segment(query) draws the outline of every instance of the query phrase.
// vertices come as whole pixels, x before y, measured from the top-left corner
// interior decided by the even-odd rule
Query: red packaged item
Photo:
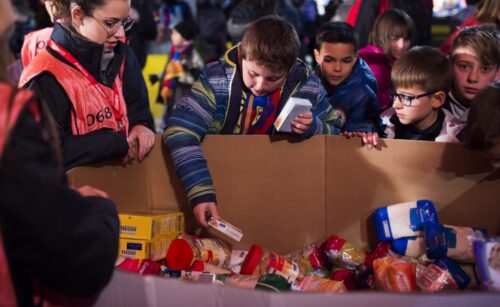
[[[337,268],[332,271],[331,278],[331,280],[344,282],[343,283],[347,289],[348,290],[354,290],[358,288],[356,285],[354,277],[355,277],[355,272],[352,271],[344,268]]]
[[[349,242],[335,235],[331,235],[326,242],[322,244],[323,253],[327,258],[331,262],[336,265],[349,269],[354,269],[365,262],[365,252],[355,247]]]
[[[122,262],[117,265],[117,268],[123,270],[135,273],[138,273],[142,275],[158,275],[161,270],[161,266],[153,260],[147,259],[144,260],[140,259],[136,259],[124,258]]]
[[[402,259],[393,257],[377,258],[373,263],[374,274],[375,278],[375,284],[378,289],[396,292],[411,292],[417,290],[416,275],[416,264],[407,262]]]
[[[241,267],[240,273],[244,275],[263,275],[266,273],[277,274],[285,278],[289,282],[294,282],[299,275],[300,271],[298,264],[292,261],[288,261],[285,257],[273,252],[265,252],[262,247],[254,244],[251,247]]]
[[[166,263],[169,268],[173,270],[188,270],[191,266],[194,259],[194,253],[192,248],[186,240],[182,239],[174,239],[171,243],[167,252],[166,259]]]
[[[391,254],[390,250],[391,246],[391,242],[379,242],[375,248],[372,252],[368,252],[366,253],[365,262],[364,264],[370,267],[373,267],[373,261],[376,259],[385,257],[390,255]]]

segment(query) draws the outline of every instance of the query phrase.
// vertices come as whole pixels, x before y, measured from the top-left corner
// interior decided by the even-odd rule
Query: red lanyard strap
[[[105,93],[103,88],[87,70],[67,51],[53,40],[49,40],[48,44],[50,48],[56,52],[75,67],[79,71],[85,76],[90,83],[94,90],[100,94],[105,100],[107,104],[111,107],[115,120],[119,122],[122,118],[121,106],[119,93],[118,88],[116,81],[113,84],[113,100]]]

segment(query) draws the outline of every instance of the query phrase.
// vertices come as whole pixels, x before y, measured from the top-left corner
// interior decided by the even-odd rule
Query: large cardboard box
[[[487,160],[457,144],[396,140],[384,140],[377,149],[367,150],[357,138],[349,140],[334,136],[318,136],[299,142],[292,138],[261,136],[207,136],[202,144],[218,193],[218,207],[222,217],[243,230],[244,238],[238,243],[212,230],[204,230],[202,235],[218,236],[234,247],[248,248],[252,242],[285,254],[311,243],[324,240],[329,234],[337,234],[363,247],[373,246],[375,238],[370,216],[374,209],[391,204],[425,198],[433,201],[438,208],[440,220],[447,224],[487,228],[490,235],[500,235],[500,171],[494,171]],[[249,306],[298,306],[302,303],[317,306],[356,301],[382,305],[400,301],[404,306],[421,304],[441,306],[444,302],[464,307],[474,300],[476,306],[497,306],[500,299],[498,294],[477,293],[438,295],[405,295],[370,293],[339,295],[313,295],[277,293],[273,294],[209,285],[196,285],[153,277],[134,276],[118,271],[97,305],[104,306],[120,302],[119,306],[134,306],[128,296],[143,297],[142,305],[155,306],[173,302],[172,306],[191,306],[196,302],[208,306],[234,306],[241,296]],[[154,150],[144,162],[127,165],[105,165],[73,169],[68,173],[71,184],[78,186],[90,184],[107,191],[122,212],[153,209],[182,210],[186,211],[186,226],[188,233],[197,231],[189,208],[171,162],[164,152],[159,135]]]

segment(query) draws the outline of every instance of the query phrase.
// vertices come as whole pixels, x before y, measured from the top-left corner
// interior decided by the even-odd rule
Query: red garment
[[[46,51],[42,51],[36,58],[23,72],[20,80],[19,87],[22,87],[28,83],[35,77],[44,72],[48,72],[55,76],[61,86],[62,86],[72,103],[72,131],[73,135],[83,135],[100,129],[107,128],[126,133],[128,130],[128,124],[127,109],[123,95],[121,78],[116,78],[115,81],[118,91],[120,101],[121,121],[116,121],[113,115],[112,107],[107,102],[94,88],[91,83],[81,72],[62,62]],[[102,85],[102,89],[108,98],[112,99],[114,90],[106,86]]]
[[[358,16],[360,5],[361,7],[362,0],[357,0],[352,6],[348,13],[347,17],[346,18],[346,23],[350,24],[351,26],[355,27]],[[379,10],[379,14],[380,14],[386,11],[389,7],[389,0],[381,0],[380,3]]]
[[[5,144],[8,138],[8,133],[14,126],[21,111],[33,95],[28,91],[21,91],[12,96],[14,94],[11,86],[6,84],[0,83],[0,158],[1,158]],[[17,302],[15,293],[10,275],[9,268],[3,243],[2,234],[0,230],[0,301],[1,305],[6,307],[17,306]],[[36,119],[40,119],[39,111],[33,104],[31,110]]]
[[[459,33],[463,28],[468,27],[479,25],[481,24],[481,22],[475,19],[475,13],[473,13],[447,38],[441,45],[440,48],[443,53],[448,54],[451,52],[451,46],[453,42],[453,41]]]
[[[391,75],[392,67],[394,60],[392,60],[385,54],[383,49],[375,45],[368,45],[363,48],[359,50],[359,55],[368,65],[373,73],[375,78],[377,82],[378,87],[377,98],[378,98],[380,107],[382,111],[392,106],[393,102],[390,97],[390,93],[392,89],[391,79]]]
[[[35,56],[45,49],[52,33],[53,29],[52,27],[48,27],[43,29],[29,33],[24,38],[24,42],[21,51],[21,59],[23,67],[27,67]]]

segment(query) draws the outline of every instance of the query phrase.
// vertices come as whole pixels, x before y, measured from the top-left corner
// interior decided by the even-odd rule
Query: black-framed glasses
[[[438,91],[431,91],[433,92],[429,92],[418,95],[409,95],[395,92],[391,92],[390,95],[390,99],[393,101],[397,98],[404,106],[411,107],[414,100],[427,96],[431,95],[436,93]]]
[[[110,36],[114,34],[119,30],[122,25],[125,33],[126,32],[130,30],[134,24],[134,20],[128,17],[124,19],[120,20],[112,21],[104,21],[92,15],[88,15],[91,17],[95,20],[107,31],[109,37]]]

